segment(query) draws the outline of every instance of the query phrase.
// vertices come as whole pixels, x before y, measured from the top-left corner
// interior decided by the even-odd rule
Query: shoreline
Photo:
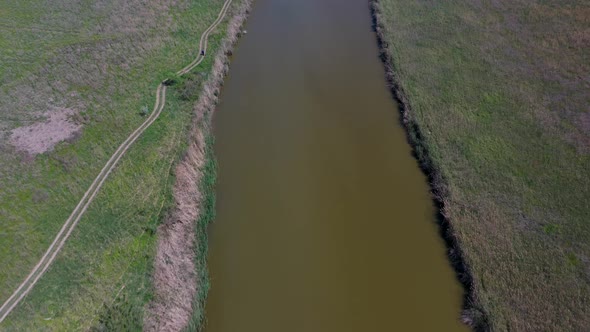
[[[373,23],[372,29],[375,33],[379,51],[379,56],[383,64],[385,77],[390,93],[399,105],[400,121],[405,130],[407,139],[412,149],[412,154],[419,164],[420,168],[427,178],[436,212],[436,222],[439,233],[445,244],[447,257],[464,291],[460,320],[475,331],[489,331],[488,314],[480,307],[473,285],[473,278],[471,270],[465,260],[464,255],[451,223],[445,214],[445,200],[447,188],[445,180],[430,157],[429,148],[423,138],[422,132],[418,124],[413,117],[410,102],[400,84],[399,79],[395,73],[396,64],[388,44],[384,37],[382,21],[380,18],[381,12],[379,0],[371,0],[369,4]]]

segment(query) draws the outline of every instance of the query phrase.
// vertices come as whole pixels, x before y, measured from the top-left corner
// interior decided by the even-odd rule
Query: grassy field
[[[152,108],[157,84],[188,63],[197,55],[199,36],[216,17],[224,1],[218,0],[157,1],[153,2],[105,0],[90,3],[86,1],[8,1],[0,7],[0,92],[0,212],[0,303],[5,300],[36,263],[97,173],[124,138],[144,120],[140,113],[143,107]],[[155,230],[172,203],[173,166],[185,149],[194,105],[201,85],[208,77],[213,59],[209,56],[188,80],[169,89],[165,111],[128,152],[102,189],[52,266],[24,301],[0,326],[0,330],[136,330],[142,327],[144,306],[152,296],[151,274],[156,240]],[[51,151],[36,156],[17,151],[8,141],[11,130],[40,120],[54,108],[67,108],[76,111],[71,120],[83,125],[82,131],[70,140],[60,143]],[[209,53],[214,55],[227,26],[225,22],[210,36]]]
[[[502,331],[583,331],[590,325],[590,4],[580,0],[562,1],[552,0],[438,1],[377,0],[375,13],[384,38],[401,99],[405,101],[409,126],[417,125],[411,136],[427,149],[429,158],[421,158],[435,174],[435,186],[444,204],[444,211],[473,277],[471,310],[467,312],[481,328]]]

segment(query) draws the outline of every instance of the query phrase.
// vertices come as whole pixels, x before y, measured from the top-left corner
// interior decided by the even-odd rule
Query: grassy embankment
[[[167,330],[201,331],[203,327],[205,302],[209,288],[207,264],[208,248],[208,225],[215,219],[215,199],[216,165],[213,150],[213,135],[211,129],[212,116],[217,104],[224,78],[229,70],[229,58],[238,39],[251,6],[251,0],[241,0],[227,13],[231,19],[228,23],[225,37],[217,52],[211,73],[199,93],[198,101],[195,105],[189,144],[185,154],[175,170],[176,181],[173,189],[175,204],[157,231],[158,237],[158,247],[154,271],[155,297],[149,306],[149,313],[144,328],[161,330],[163,326]],[[185,82],[185,87],[190,87],[194,81],[190,77]],[[191,303],[190,311],[186,310],[187,303]],[[192,262],[189,268],[186,262],[189,258]]]
[[[2,62],[11,66],[1,66],[1,111],[3,136],[11,129],[27,123],[53,106],[76,109],[79,113],[76,120],[85,123],[82,133],[73,141],[59,144],[54,151],[31,157],[16,153],[3,139],[0,160],[0,265],[0,301],[4,301],[41,256],[96,174],[123,139],[144,120],[139,114],[145,104],[151,109],[157,84],[196,57],[199,36],[216,17],[224,1],[163,1],[146,4],[139,2],[99,1],[89,8],[59,1],[48,3],[33,1],[13,3],[0,10],[0,29],[11,31],[0,39]],[[207,57],[189,80],[169,89],[165,111],[128,152],[102,189],[52,266],[24,301],[0,326],[0,330],[71,330],[108,327],[115,330],[142,328],[144,306],[152,296],[151,273],[156,240],[154,231],[172,203],[173,166],[187,147],[186,142],[193,106],[213,64],[213,58]],[[217,50],[227,25],[225,21],[210,37],[209,47],[211,54]]]
[[[582,1],[430,1],[378,0],[375,13],[385,46],[395,88],[405,107],[405,119],[418,156],[431,173],[436,194],[444,205],[443,212],[472,276],[471,294],[465,316],[481,329],[529,331],[582,331],[590,325],[590,6]]]

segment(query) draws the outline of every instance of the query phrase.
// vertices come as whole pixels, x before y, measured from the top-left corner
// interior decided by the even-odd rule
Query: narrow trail
[[[166,80],[159,84],[156,90],[156,99],[154,108],[149,117],[132,133],[128,137],[119,147],[107,162],[63,225],[52,243],[37,264],[25,279],[7,300],[3,304],[0,308],[0,324],[18,304],[30,291],[49,267],[54,260],[79,221],[95,197],[109,175],[114,169],[118,162],[132,145],[147,128],[151,126],[160,115],[165,105],[166,93]],[[199,44],[199,54],[192,62],[176,73],[179,76],[185,75],[201,63],[203,60],[207,50],[207,43],[209,34],[219,25],[224,18],[230,5],[233,0],[226,0],[216,20],[205,30],[201,36]]]

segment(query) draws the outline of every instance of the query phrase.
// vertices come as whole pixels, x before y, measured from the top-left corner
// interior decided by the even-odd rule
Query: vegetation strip
[[[0,308],[0,322],[2,322],[34,286],[51,264],[63,246],[78,222],[102,186],[108,176],[125,153],[138,138],[160,115],[165,105],[166,91],[166,86],[170,81],[166,80],[158,85],[156,92],[156,101],[152,113],[119,147],[111,157],[84,195],[70,216],[66,221],[50,246],[43,256],[26,278]],[[200,64],[203,60],[205,55],[207,44],[207,39],[212,30],[222,21],[230,5],[232,0],[226,0],[217,18],[211,25],[202,35],[199,45],[200,49],[199,54],[192,63],[186,66],[177,73],[178,76],[182,76]]]

